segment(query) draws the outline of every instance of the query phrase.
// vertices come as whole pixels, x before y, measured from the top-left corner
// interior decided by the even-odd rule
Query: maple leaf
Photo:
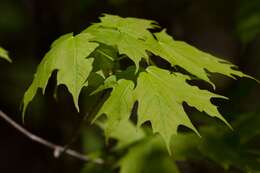
[[[112,85],[108,85],[101,89],[105,89],[110,87],[114,88],[113,89],[109,97],[103,105],[97,114],[94,120],[94,121],[98,119],[103,113],[107,116],[107,120],[105,130],[105,134],[107,138],[111,135],[122,121],[124,121],[128,120],[131,114],[134,102],[133,91],[134,87],[134,83],[133,82],[129,80],[121,79],[116,84],[110,80],[109,79],[109,84],[111,84]]]
[[[120,168],[120,173],[148,173],[153,172],[174,173],[179,173],[178,167],[169,155],[165,152],[165,148],[163,146],[163,142],[158,137],[154,137],[152,138],[146,138],[141,141],[135,145],[131,146],[128,150],[128,151],[122,158],[119,162],[118,164]]]
[[[184,101],[190,106],[194,107],[200,111],[205,111],[208,115],[217,117],[223,121],[228,124],[218,111],[216,106],[211,103],[210,100],[212,98],[225,98],[225,97],[212,93],[206,90],[202,90],[195,86],[191,86],[185,81],[191,78],[190,77],[179,73],[170,73],[169,71],[165,70],[152,66],[151,66],[146,69],[147,72],[143,72],[138,76],[137,86],[135,90],[136,100],[138,100],[138,127],[142,124],[147,121],[151,122],[154,132],[158,132],[162,136],[166,143],[168,149],[169,151],[170,140],[173,134],[177,134],[177,129],[179,125],[184,125],[192,129],[198,134],[197,130],[195,128],[192,124],[184,110],[182,105]]]
[[[219,73],[230,77],[235,79],[235,76],[253,78],[237,70],[235,70],[236,66],[223,59],[220,59],[208,53],[206,53],[182,41],[177,41],[167,34],[165,30],[155,34],[157,41],[152,37],[146,40],[148,47],[150,47],[149,51],[161,57],[169,62],[174,66],[177,65],[183,68],[192,74],[205,81],[208,82],[214,86],[208,77],[209,75],[206,70],[213,73]]]
[[[29,103],[33,98],[37,92],[38,88],[42,88],[43,92],[44,93],[49,79],[53,71],[58,70],[57,75],[57,85],[63,84],[66,85],[70,93],[72,94],[74,103],[78,111],[78,98],[81,90],[85,84],[88,77],[92,69],[93,58],[86,58],[97,48],[99,44],[90,42],[88,41],[93,37],[89,34],[85,33],[74,36],[71,34],[67,34],[62,36],[53,43],[51,47],[51,50],[47,53],[38,67],[31,85],[26,92],[23,99],[23,116]]]
[[[136,142],[137,142],[143,139],[146,135],[143,129],[140,129],[142,128],[137,129],[133,122],[129,121],[131,120],[125,119],[127,120],[120,121],[120,122],[117,126],[111,133],[109,137],[117,140],[118,141],[116,146],[115,149],[121,149],[129,146]],[[104,128],[106,128],[106,123],[105,121]]]
[[[99,23],[101,26],[109,28],[115,28],[122,33],[126,33],[136,38],[144,38],[148,32],[148,29],[152,29],[157,28],[159,27],[155,21],[151,20],[134,18],[132,17],[128,17],[124,18],[116,15],[104,14],[104,16],[102,17],[100,17],[101,23]]]
[[[10,62],[12,62],[12,61],[9,56],[7,51],[1,47],[0,48],[0,58],[2,58]]]
[[[173,137],[176,140],[172,140],[171,147],[174,148],[174,156],[176,160],[181,160],[183,161],[192,159],[193,160],[199,160],[207,158],[207,159],[212,161],[224,168],[226,170],[234,167],[241,170],[245,172],[256,172],[260,170],[259,159],[259,149],[256,149],[252,152],[247,152],[252,150],[252,146],[251,146],[246,143],[241,142],[241,139],[243,139],[243,134],[241,137],[240,130],[249,129],[251,124],[246,123],[241,126],[234,127],[237,131],[231,131],[219,124],[208,126],[204,126],[200,127],[200,130],[202,138],[197,138],[194,134],[188,133],[181,133]],[[247,135],[252,135],[256,132],[250,129],[252,131],[247,131]],[[235,120],[235,124],[240,121]],[[257,119],[258,124],[257,129],[259,126],[259,122]],[[254,120],[259,117],[254,117]]]
[[[175,163],[170,156],[166,153],[164,142],[160,136],[146,136],[145,132],[142,128],[138,128],[129,120],[120,121],[120,122],[110,135],[109,137],[117,140],[116,148],[115,146],[114,151],[116,151],[127,148],[127,153],[121,158],[117,164],[120,169],[120,173],[131,173],[156,172],[172,173],[174,172],[179,173],[178,169]],[[147,166],[148,163],[151,163],[152,159],[154,164],[150,164],[150,166]],[[106,126],[106,120],[102,126],[105,128]],[[153,157],[156,152],[156,158]]]
[[[140,62],[142,58],[148,60],[148,56],[146,50],[147,50],[147,46],[144,40],[150,33],[147,29],[152,29],[157,27],[154,21],[142,19],[132,18],[123,18],[118,16],[112,15],[106,15],[100,18],[101,22],[93,25],[86,29],[84,32],[90,33],[95,36],[94,40],[98,42],[113,46],[117,46],[119,53],[127,55],[135,64],[138,70],[139,66],[139,62]]]

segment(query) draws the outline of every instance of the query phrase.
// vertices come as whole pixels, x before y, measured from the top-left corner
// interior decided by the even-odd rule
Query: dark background
[[[183,40],[201,49],[228,60],[236,64],[244,72],[260,79],[260,39],[259,35],[260,25],[260,4],[258,0],[183,0],[72,0],[0,0],[0,45],[9,51],[13,61],[12,65],[1,60],[0,67],[0,109],[7,113],[18,122],[22,124],[20,106],[24,92],[30,84],[37,66],[53,41],[63,34],[71,32],[78,33],[94,22],[98,22],[98,17],[103,13],[116,14],[125,17],[137,17],[155,20],[171,34],[176,39]],[[16,172],[25,173],[53,173],[61,172],[66,173],[79,172],[84,163],[68,156],[64,156],[60,159],[54,159],[50,150],[30,141],[5,122],[0,119],[0,173],[12,173]],[[58,101],[52,98],[54,82],[50,82],[45,97],[39,92],[30,106],[26,117],[24,126],[34,133],[56,143],[63,145],[70,141],[83,116],[78,114],[73,106],[71,97],[64,87],[60,87]],[[230,101],[221,105],[224,116],[231,122],[233,114],[258,111],[260,103],[260,87],[254,81],[247,79],[234,80],[220,75],[215,75],[211,78],[217,83],[217,93],[230,97]],[[193,170],[189,168],[185,172],[206,172],[202,165]],[[72,146],[77,150],[81,150],[80,139]]]

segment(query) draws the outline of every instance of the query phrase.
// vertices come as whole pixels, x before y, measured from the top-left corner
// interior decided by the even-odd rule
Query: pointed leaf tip
[[[63,84],[66,86],[73,97],[73,101],[78,112],[79,111],[78,102],[79,95],[82,89],[85,85],[87,79],[92,69],[93,58],[87,58],[100,44],[89,41],[94,37],[90,34],[86,33],[79,34],[74,37],[72,33],[62,36],[53,43],[51,48],[49,52],[45,56],[38,67],[36,72],[32,83],[25,93],[23,100],[23,114],[25,114],[26,109],[29,103],[34,97],[38,89],[38,88],[42,88],[43,94],[53,71],[57,70],[57,85]]]
[[[4,48],[0,47],[0,58],[4,59],[11,63],[12,61],[8,54],[8,50],[7,52]]]

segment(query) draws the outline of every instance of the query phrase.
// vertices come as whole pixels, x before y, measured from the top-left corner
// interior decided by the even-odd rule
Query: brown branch
[[[0,109],[0,117],[2,118],[12,126],[27,137],[33,141],[38,143],[49,148],[53,150],[53,153],[55,158],[59,158],[62,152],[66,153],[66,154],[81,160],[84,161],[92,162],[98,164],[103,164],[104,162],[101,158],[93,159],[92,159],[89,157],[71,149],[68,149],[62,146],[58,145],[57,145],[42,138],[30,132],[17,123],[8,116],[3,112]]]

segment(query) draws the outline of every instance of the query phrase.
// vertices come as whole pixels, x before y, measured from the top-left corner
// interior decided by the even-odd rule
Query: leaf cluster
[[[150,121],[153,132],[159,134],[165,143],[168,150],[171,154],[171,149],[170,145],[172,136],[176,135],[179,126],[183,125],[193,130],[199,135],[199,133],[193,125],[183,107],[184,102],[200,111],[206,112],[210,116],[219,118],[229,126],[229,125],[219,112],[216,105],[211,103],[211,98],[227,98],[209,91],[200,89],[196,86],[189,84],[188,81],[195,79],[204,81],[215,87],[214,83],[210,80],[209,76],[213,73],[219,73],[233,78],[240,77],[251,77],[237,70],[235,66],[229,62],[202,51],[182,41],[175,40],[167,33],[165,29],[161,29],[155,21],[135,18],[123,18],[119,16],[105,14],[100,18],[100,22],[93,24],[77,35],[69,34],[62,36],[53,43],[50,50],[45,56],[38,67],[31,85],[26,92],[23,99],[23,115],[28,105],[34,97],[38,89],[42,89],[42,93],[44,94],[49,79],[53,72],[57,70],[57,86],[61,85],[65,85],[72,96],[76,108],[79,112],[78,99],[83,87],[92,88],[92,92],[89,96],[102,92],[106,95],[105,99],[102,103],[93,113],[92,122],[98,122],[102,115],[106,115],[106,121],[104,124],[104,130],[107,139],[113,136],[119,127],[124,126],[126,131],[128,130],[127,125],[136,113],[137,117],[137,131],[141,129],[143,124]],[[162,67],[158,62],[162,60],[166,61],[170,64],[171,68]],[[127,139],[122,139],[121,143],[127,143]],[[140,137],[138,133],[136,138]]]

